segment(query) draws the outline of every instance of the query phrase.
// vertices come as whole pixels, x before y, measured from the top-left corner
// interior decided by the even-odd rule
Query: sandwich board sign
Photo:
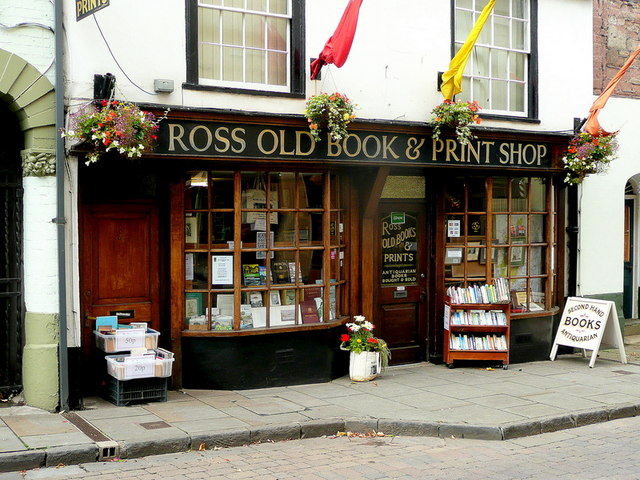
[[[582,348],[584,357],[586,349],[592,351],[589,367],[593,368],[601,343],[618,347],[621,363],[627,364],[623,338],[618,320],[615,303],[611,301],[598,300],[575,297],[568,297],[550,355],[551,361],[555,360],[559,345]]]

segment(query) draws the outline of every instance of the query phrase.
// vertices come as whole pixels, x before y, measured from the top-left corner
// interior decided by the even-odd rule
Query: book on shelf
[[[266,285],[267,283],[267,267],[265,266],[259,266],[259,275],[260,285]]]
[[[285,289],[287,290],[282,290],[280,291],[281,297],[281,304],[284,305],[294,305],[296,300],[296,290],[292,289]]]
[[[291,283],[290,276],[289,267],[287,262],[273,262],[272,265],[273,279],[276,284],[286,284]]]
[[[258,264],[243,264],[243,278],[245,286],[260,286],[260,272]]]
[[[504,335],[498,335],[494,334],[488,335],[458,334],[451,334],[449,342],[450,348],[456,350],[485,350],[504,351],[508,349],[506,338]]]
[[[302,319],[302,324],[315,323],[320,322],[320,318],[318,312],[317,306],[315,300],[303,300],[300,304]]]
[[[483,285],[474,284],[467,287],[459,287],[451,286],[447,288],[446,293],[452,304],[494,304],[509,303],[511,297],[509,291],[504,289],[509,287],[505,278],[495,278],[495,285],[491,285],[487,284]]]

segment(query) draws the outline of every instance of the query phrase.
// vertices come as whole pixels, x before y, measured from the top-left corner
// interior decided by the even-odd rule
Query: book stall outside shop
[[[563,135],[481,129],[467,146],[446,135],[433,141],[430,129],[411,123],[355,122],[347,137],[337,142],[327,135],[316,143],[301,118],[290,116],[265,116],[174,110],[160,125],[155,151],[134,162],[113,158],[79,168],[82,308],[89,316],[114,315],[122,322],[145,322],[160,333],[161,346],[174,353],[172,384],[188,388],[227,389],[255,388],[327,381],[347,373],[348,357],[338,347],[347,322],[355,315],[362,315],[375,324],[378,335],[390,344],[393,365],[426,361],[443,363],[443,314],[448,288],[490,285],[499,277],[507,283],[511,318],[510,363],[546,358],[552,342],[553,323],[563,294],[563,174],[560,157],[567,140]],[[130,283],[127,289],[104,291],[110,277]]]

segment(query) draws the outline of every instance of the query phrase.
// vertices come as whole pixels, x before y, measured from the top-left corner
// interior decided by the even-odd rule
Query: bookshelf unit
[[[502,363],[503,369],[507,369],[509,362],[510,308],[510,303],[452,303],[449,298],[445,303],[444,314],[444,348],[443,359],[448,368],[453,368],[453,362],[457,360],[468,360],[497,361]]]

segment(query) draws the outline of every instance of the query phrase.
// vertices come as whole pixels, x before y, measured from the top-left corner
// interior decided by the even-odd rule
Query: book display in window
[[[509,346],[511,303],[508,290],[504,293],[505,285],[503,279],[496,279],[496,285],[473,286],[457,289],[453,287],[447,290],[449,295],[444,308],[444,338],[443,361],[452,369],[455,360],[497,361],[501,363],[504,369],[508,368],[509,360]]]

